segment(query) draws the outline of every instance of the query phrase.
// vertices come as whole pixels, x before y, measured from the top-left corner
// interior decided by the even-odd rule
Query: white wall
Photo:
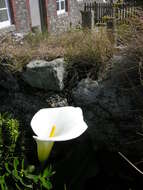
[[[38,27],[41,31],[41,26],[40,13],[39,4],[39,0],[29,0],[30,6],[31,21],[32,23],[31,22],[32,26],[33,27]]]

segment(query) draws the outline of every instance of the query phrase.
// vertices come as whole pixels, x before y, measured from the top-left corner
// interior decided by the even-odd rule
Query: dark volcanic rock
[[[11,73],[12,72],[8,71],[8,68],[4,66],[0,65],[0,88],[4,88],[5,90],[12,91],[17,91],[19,90],[19,86],[16,79],[14,77]]]
[[[84,111],[84,115],[89,127],[88,132],[95,148],[99,147],[105,147],[111,151],[121,151],[138,156],[142,151],[142,143],[137,141],[142,138],[135,133],[138,131],[142,131],[141,121],[139,117],[142,113],[139,111],[143,108],[143,104],[142,97],[143,89],[140,83],[138,72],[138,66],[137,62],[133,59],[128,57],[121,56],[114,58],[115,65],[113,64],[112,70],[105,75],[104,80],[100,78],[100,81],[95,81],[88,79],[82,80],[78,85],[73,91],[73,99],[76,106],[80,106]],[[133,150],[136,149],[136,152]]]
[[[137,131],[142,132],[142,127],[139,116],[142,115],[143,106],[142,95],[143,92],[138,73],[138,65],[136,61],[123,56],[113,57],[112,64],[112,69],[100,76],[99,80],[95,81],[87,78],[81,81],[73,91],[72,96],[75,106],[80,106],[83,110],[85,119],[88,124],[88,130],[80,137],[67,142],[56,142],[48,162],[53,164],[53,168],[56,172],[53,183],[54,189],[62,190],[65,183],[68,190],[82,190],[101,187],[100,189],[124,189],[128,190],[131,186],[127,186],[123,183],[127,181],[126,185],[130,183],[131,179],[134,183],[134,178],[127,175],[125,170],[124,172],[123,160],[120,162],[119,156],[117,152],[120,151],[125,154],[133,155],[137,161],[143,156],[143,150],[142,152],[143,142],[142,137],[136,134]],[[24,136],[23,141],[19,142],[20,146],[23,142],[27,151],[28,162],[37,163],[36,144],[32,137],[33,133],[30,126],[31,117],[41,108],[52,107],[67,106],[68,102],[65,95],[62,90],[62,95],[49,90],[47,91],[39,90],[28,85],[22,80],[20,75],[18,75],[17,79],[8,71],[4,68],[0,68],[0,112],[8,112],[13,114],[20,122],[20,129]]]

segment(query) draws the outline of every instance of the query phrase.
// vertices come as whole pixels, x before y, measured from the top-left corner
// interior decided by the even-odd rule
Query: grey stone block
[[[30,86],[35,87],[40,89],[56,91],[60,91],[63,90],[64,86],[63,80],[64,78],[65,69],[64,66],[65,63],[63,58],[59,58],[49,62],[42,60],[34,60],[29,63],[26,67],[26,71],[23,74],[23,80],[27,82]]]

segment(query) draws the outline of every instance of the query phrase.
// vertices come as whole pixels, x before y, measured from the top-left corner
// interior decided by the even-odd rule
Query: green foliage
[[[10,135],[10,139],[11,143],[16,143],[17,139],[18,139],[19,133],[18,128],[19,130],[19,122],[15,119],[9,119],[6,123],[6,127]]]
[[[0,130],[1,142],[0,142],[2,147],[3,145],[3,150],[6,151],[7,151],[8,148],[10,152],[14,152],[14,151],[16,144],[18,138],[20,133],[19,130],[19,124],[18,120],[14,119],[9,115],[7,113],[5,114],[1,114],[0,112]]]
[[[2,175],[0,175],[0,186],[2,190],[4,189],[5,190],[9,189],[11,187],[16,190],[27,190],[34,189],[34,188],[38,190],[47,189],[49,190],[52,189],[52,185],[50,181],[50,177],[55,173],[53,171],[52,173],[52,168],[50,167],[45,168],[44,171],[38,174],[36,174],[35,167],[34,165],[29,165],[25,170],[24,163],[24,159],[21,160],[23,161],[19,161],[19,159],[15,157],[13,159],[13,163],[7,163],[7,161],[4,165],[5,173]]]
[[[125,47],[126,45],[126,54],[127,54],[137,59],[142,65],[143,57],[143,50],[143,22],[142,18],[143,12],[142,10],[138,10],[135,17],[128,19],[128,24],[123,24],[118,27],[118,38]]]
[[[106,15],[108,16],[103,16],[102,19],[104,22],[113,21],[113,17]]]
[[[18,153],[19,157],[17,156],[16,147],[17,142],[20,134],[20,129],[18,120],[14,119],[11,115],[7,114],[1,114],[0,112],[0,189],[3,190],[29,190],[27,189],[41,190],[48,189],[48,190],[52,189],[52,185],[50,181],[50,177],[54,174],[51,167],[47,167],[42,171],[38,171],[34,165],[31,165],[25,164],[25,160],[23,158],[23,153]]]
[[[117,26],[117,28],[118,36],[124,45],[129,46],[133,41],[135,49],[136,49],[136,47],[135,43],[137,42],[140,42],[140,40],[142,40],[143,29],[143,21],[142,19],[143,11],[139,9],[137,10],[136,11],[136,15],[135,15],[131,17],[126,19],[126,23],[123,23]],[[142,43],[142,41],[141,42]]]
[[[113,3],[113,7],[118,8],[119,8],[123,5],[124,1],[123,3],[124,0],[118,0],[117,2]]]

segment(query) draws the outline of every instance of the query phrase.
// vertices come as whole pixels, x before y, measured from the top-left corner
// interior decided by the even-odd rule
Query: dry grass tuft
[[[77,33],[70,36],[69,38],[69,42],[66,47],[65,56],[65,58],[69,64],[68,65],[69,72],[70,72],[72,76],[74,72],[76,77],[77,75],[77,80],[80,80],[81,78],[85,78],[88,76],[93,77],[91,78],[97,79],[98,77],[99,72],[106,64],[111,57],[113,53],[113,45],[109,39],[108,36],[107,32],[104,30],[102,28],[99,32],[95,31],[85,30],[87,31],[81,31]]]
[[[102,31],[98,33],[94,31],[92,32],[87,30],[83,31],[71,31],[63,34],[59,36],[50,36],[46,33],[42,35],[38,33],[34,35],[30,33],[21,41],[15,41],[10,35],[1,43],[0,48],[0,62],[7,64],[13,71],[18,71],[22,69],[30,60],[37,59],[51,60],[60,57],[64,57],[71,65],[77,63],[81,65],[93,65],[97,66],[97,64],[101,64],[107,60],[112,54],[112,45],[109,40],[105,31]]]

